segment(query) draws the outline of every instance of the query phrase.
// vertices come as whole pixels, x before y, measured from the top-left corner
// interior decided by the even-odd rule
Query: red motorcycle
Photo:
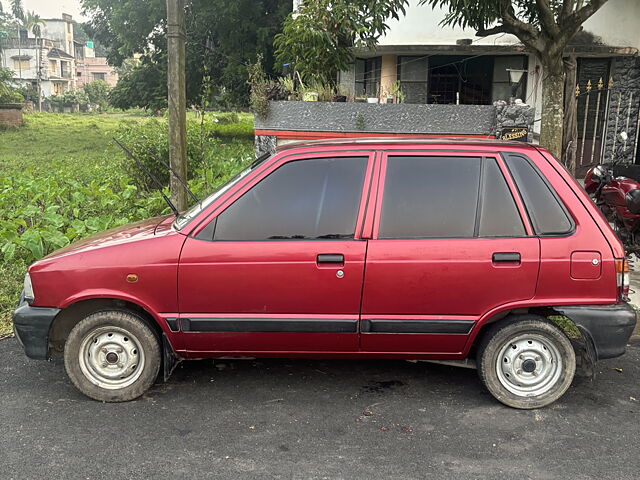
[[[588,170],[584,181],[585,188],[602,212],[624,245],[628,254],[633,253],[640,254],[640,183],[633,179],[621,176],[615,177],[613,170],[603,165],[598,165]]]

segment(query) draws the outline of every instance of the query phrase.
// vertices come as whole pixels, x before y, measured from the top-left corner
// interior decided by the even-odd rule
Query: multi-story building
[[[76,87],[76,69],[74,53],[73,32],[73,23],[71,15],[63,14],[61,19],[46,19],[42,29],[42,38],[35,38],[32,32],[25,30],[20,30],[18,35],[11,36],[0,41],[0,47],[2,51],[2,66],[13,70],[15,82],[20,85],[37,87],[39,78],[42,96],[59,95],[68,90]]]

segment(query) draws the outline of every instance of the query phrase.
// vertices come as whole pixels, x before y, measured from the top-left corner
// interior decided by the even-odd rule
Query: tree
[[[10,5],[11,3],[11,11],[13,15],[17,20],[24,21],[25,17],[25,14],[23,5],[22,0],[11,0]]]
[[[103,80],[95,80],[84,85],[83,89],[87,97],[89,103],[93,105],[98,105],[102,108],[106,107],[108,103],[109,87],[108,83]]]
[[[23,28],[32,32],[36,38],[37,46],[37,56],[36,60],[37,66],[37,94],[38,110],[41,111],[41,81],[42,69],[41,60],[42,56],[41,41],[42,32],[41,27],[45,25],[45,22],[39,15],[32,11],[27,11],[22,21]]]
[[[166,59],[155,57],[161,54],[152,54],[141,59],[139,63],[133,66],[128,62],[124,63],[128,68],[120,70],[118,83],[109,93],[109,102],[113,107],[122,109],[139,108],[158,110],[166,108],[167,104]]]
[[[563,121],[564,117],[564,65],[563,61],[564,51],[570,41],[582,28],[583,23],[602,7],[608,0],[486,0],[479,2],[464,0],[421,0],[420,4],[426,4],[448,8],[449,12],[443,21],[443,25],[457,25],[475,29],[477,35],[482,37],[502,33],[514,34],[524,46],[538,58],[544,69],[542,97],[541,144],[548,149],[558,158],[562,158]]]
[[[23,26],[26,30],[30,30],[36,38],[41,38],[42,28],[46,23],[40,16],[33,11],[27,11],[24,17],[23,22]]]
[[[480,37],[503,33],[514,34],[531,53],[535,55],[544,67],[541,136],[541,143],[560,159],[562,154],[564,72],[563,53],[570,40],[582,29],[582,24],[603,6],[607,0],[420,0],[420,4],[449,10],[441,25],[473,28]],[[353,46],[368,46],[387,30],[386,19],[395,12],[403,12],[409,0],[383,0],[376,2],[361,0],[316,0],[303,2],[296,14],[289,16],[285,23],[283,37],[276,38],[277,54],[281,63],[298,62],[297,67],[324,74],[342,66]],[[324,55],[334,55],[340,60],[330,65],[318,58]],[[340,24],[347,25],[347,36],[340,33]]]
[[[386,0],[374,2],[367,0],[315,0],[302,2],[296,11],[289,15],[283,25],[283,32],[275,37],[276,58],[280,65],[290,65],[306,80],[333,83],[338,72],[347,68],[354,60],[353,47],[373,48],[379,38],[388,28],[387,22],[389,18],[399,19],[399,13],[404,14],[407,0]]]
[[[107,52],[106,50],[99,41],[95,39],[95,33],[91,27],[88,23],[84,23],[73,21],[73,27],[74,41],[78,42],[84,45],[89,41],[93,42],[94,46],[95,56],[98,57],[107,57]]]
[[[246,65],[255,62],[258,54],[263,54],[268,72],[274,73],[273,37],[281,30],[282,22],[292,8],[292,0],[192,0],[187,2],[186,15],[187,39],[186,65],[187,73],[187,104],[199,104],[204,77],[211,77],[216,95],[224,92],[226,102],[239,106],[248,104],[249,91],[246,82]],[[107,57],[111,65],[118,67],[128,58],[136,54],[142,54],[141,63],[129,74],[131,78],[120,77],[128,86],[112,93],[120,105],[126,104],[125,91],[135,91],[142,80],[154,94],[163,90],[166,97],[166,76],[157,77],[157,71],[166,70],[166,8],[164,0],[82,0],[85,13],[90,19],[91,36],[107,49]],[[131,104],[141,102],[136,97],[128,97]],[[144,80],[142,72],[146,70],[149,78]]]

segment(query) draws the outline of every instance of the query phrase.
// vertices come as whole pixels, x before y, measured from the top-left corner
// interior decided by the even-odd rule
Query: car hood
[[[138,241],[161,235],[165,235],[174,232],[172,228],[172,215],[154,217],[141,221],[121,226],[98,233],[73,243],[46,256],[41,261],[46,261],[61,257],[86,251]]]

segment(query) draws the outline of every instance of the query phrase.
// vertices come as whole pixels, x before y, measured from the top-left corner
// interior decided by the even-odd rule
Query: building
[[[353,97],[366,97],[384,103],[395,98],[392,94],[400,90],[404,97],[403,102],[413,104],[490,105],[497,101],[518,98],[535,108],[534,134],[540,131],[543,69],[535,57],[527,52],[515,36],[504,34],[479,38],[473,30],[440,26],[446,12],[419,5],[418,0],[411,0],[406,16],[388,22],[390,28],[374,50],[356,50],[357,59],[350,69],[340,73],[338,81],[341,87]],[[582,170],[599,161],[620,158],[627,162],[640,162],[638,140],[640,93],[640,32],[637,22],[640,17],[640,2],[636,0],[610,0],[584,24],[584,29],[565,51],[578,59],[578,162]],[[511,82],[509,70],[522,74],[519,82]]]
[[[118,75],[107,63],[107,58],[95,56],[95,51],[91,42],[83,43],[74,41],[74,26],[72,16],[63,13],[61,19],[44,19],[45,23],[42,27],[42,37],[37,40],[31,31],[22,30],[16,35],[0,40],[2,66],[13,70],[15,82],[21,86],[31,86],[37,89],[38,75],[40,75],[41,92],[43,99],[52,95],[62,95],[65,91],[81,87],[85,84],[95,80],[105,80],[112,88],[117,83]]]
[[[92,42],[87,42],[87,45],[80,42],[75,42],[76,74],[76,79],[77,87],[80,88],[86,84],[96,80],[106,81],[109,87],[113,87],[117,84],[118,78],[118,74],[107,62],[107,57],[96,57]]]
[[[0,45],[2,52],[2,66],[13,70],[15,82],[21,86],[32,86],[36,88],[40,76],[42,97],[63,94],[66,90],[76,88],[76,69],[74,53],[73,32],[73,24],[71,15],[63,14],[62,19],[45,19],[45,24],[42,28],[42,38],[36,39],[32,32],[25,30],[21,30],[18,35],[4,39]]]

